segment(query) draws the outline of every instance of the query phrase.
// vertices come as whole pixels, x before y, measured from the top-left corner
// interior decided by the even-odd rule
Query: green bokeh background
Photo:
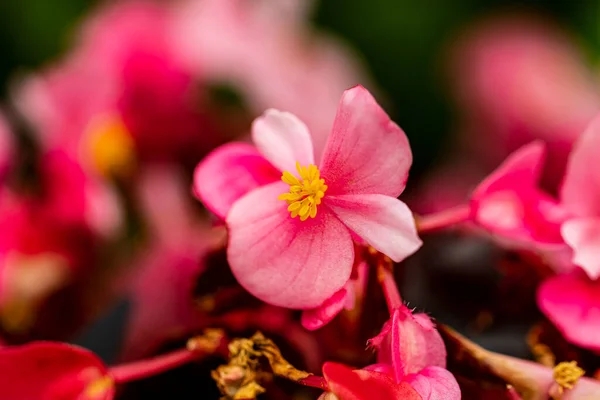
[[[549,16],[574,34],[589,51],[590,61],[595,62],[600,52],[600,0],[537,0],[519,1],[485,0],[320,0],[315,17],[315,23],[325,29],[341,35],[362,53],[377,82],[388,95],[388,109],[410,137],[415,157],[413,173],[419,174],[427,169],[444,151],[452,125],[452,102],[445,91],[443,50],[461,30],[479,17],[496,12],[520,9]],[[5,95],[10,77],[17,73],[36,67],[53,58],[68,47],[70,34],[77,22],[94,3],[88,0],[4,0],[0,2],[0,91]]]

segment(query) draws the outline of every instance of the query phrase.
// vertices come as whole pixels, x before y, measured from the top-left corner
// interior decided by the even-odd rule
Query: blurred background
[[[600,58],[600,0],[456,0],[450,5],[444,0],[411,1],[399,0],[346,0],[342,3],[335,1],[316,1],[316,11],[313,15],[314,23],[321,28],[339,35],[356,48],[363,57],[376,82],[388,97],[387,108],[407,133],[411,141],[415,155],[413,174],[421,174],[442,154],[454,127],[452,98],[448,95],[447,50],[462,32],[481,18],[500,13],[522,12],[549,19],[567,32],[582,49],[585,60],[592,66],[597,65]],[[10,77],[21,71],[25,71],[43,65],[67,50],[72,42],[72,35],[78,23],[95,2],[83,0],[29,0],[18,2],[5,1],[0,4],[0,92],[5,95]]]

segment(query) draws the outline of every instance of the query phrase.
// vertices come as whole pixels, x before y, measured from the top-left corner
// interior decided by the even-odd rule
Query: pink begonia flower
[[[420,246],[412,214],[405,204],[395,198],[404,190],[412,157],[406,135],[387,115],[367,90],[359,86],[344,92],[332,130],[324,150],[314,149],[309,131],[305,125],[291,114],[270,109],[254,122],[252,136],[258,150],[249,159],[250,148],[240,154],[238,145],[230,145],[229,150],[221,149],[198,165],[195,175],[194,192],[210,209],[225,217],[229,232],[228,259],[234,274],[242,286],[255,296],[268,303],[290,308],[308,309],[317,307],[345,285],[350,276],[354,259],[352,235],[356,235],[394,260],[399,261],[415,252]],[[273,168],[283,172],[282,181],[274,181]],[[237,164],[233,171],[223,168]]]
[[[413,314],[405,305],[393,311],[391,319],[386,323],[378,336],[370,340],[370,344],[378,350],[377,364],[369,368],[373,370],[388,371],[396,383],[407,382],[426,400],[443,400],[460,399],[460,389],[453,375],[446,368],[446,351],[443,340],[429,317],[424,314]]]
[[[205,81],[229,83],[238,89],[255,116],[270,108],[289,111],[300,118],[314,134],[312,143],[316,149],[323,149],[340,97],[344,90],[357,84],[368,82],[365,70],[351,50],[342,43],[324,34],[311,31],[307,17],[307,2],[297,0],[277,1],[260,0],[251,2],[240,0],[187,0],[181,2],[173,21],[174,45],[181,62]]]
[[[564,244],[560,232],[560,226],[566,217],[566,213],[556,200],[539,188],[539,181],[542,168],[545,148],[543,143],[536,141],[522,147],[507,158],[504,163],[485,179],[474,191],[471,198],[471,206],[472,220],[487,231],[505,241],[522,245],[534,245],[538,247],[559,247]]]
[[[583,271],[577,270],[567,274],[558,275],[548,279],[540,286],[537,295],[538,304],[541,310],[556,326],[568,341],[579,346],[597,351],[600,351],[600,312],[600,280],[590,280]]]
[[[562,226],[561,232],[565,241],[573,250],[573,263],[583,269],[591,279],[600,279],[600,171],[595,166],[600,149],[600,115],[589,126],[576,144],[570,156],[568,165],[560,193],[562,205],[568,210],[571,216]]]
[[[422,396],[406,382],[396,383],[391,376],[385,373],[375,371],[363,370],[354,370],[342,364],[327,362],[322,367],[324,377],[328,383],[329,391],[320,396],[318,400],[369,400],[373,399],[384,400],[423,400]]]
[[[35,399],[54,400],[112,400],[114,396],[114,383],[108,372],[107,368],[97,356],[82,348],[61,343],[41,342],[35,342],[21,346],[0,348],[0,384],[2,388],[2,400],[31,400]]]
[[[548,162],[544,171],[543,182],[553,188],[560,182],[571,146],[585,127],[600,110],[600,88],[574,41],[559,28],[542,19],[523,15],[511,14],[483,20],[469,29],[455,45],[452,62],[452,82],[463,113],[462,118],[463,146],[469,150],[470,155],[489,167],[499,162],[510,153],[532,140],[543,139],[548,145]]]

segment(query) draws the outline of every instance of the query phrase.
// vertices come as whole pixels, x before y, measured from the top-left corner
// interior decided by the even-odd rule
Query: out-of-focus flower
[[[25,329],[33,322],[38,308],[51,294],[93,269],[99,236],[113,230],[115,225],[119,221],[118,208],[110,194],[104,195],[97,182],[88,180],[80,166],[63,152],[54,151],[44,154],[39,164],[40,193],[24,194],[4,189],[0,203],[0,268],[1,272],[0,307],[3,325],[8,329]]]
[[[538,290],[538,305],[544,313],[556,326],[568,341],[584,348],[600,351],[600,338],[598,334],[600,330],[600,281],[589,279],[582,270],[577,270],[567,274],[558,275],[545,281]]]
[[[548,143],[549,162],[543,179],[553,187],[560,181],[571,146],[585,127],[600,109],[600,88],[587,68],[572,40],[557,28],[544,21],[524,16],[512,15],[485,20],[467,32],[453,51],[452,82],[456,82],[456,93],[461,105],[463,120],[464,145],[484,164],[496,163],[521,146],[535,139],[542,139]]]
[[[589,126],[575,146],[570,156],[566,174],[561,189],[561,202],[570,214],[570,218],[562,225],[562,235],[565,241],[573,250],[573,263],[581,268],[593,279],[600,278],[600,233],[600,171],[595,166],[600,150],[600,117],[597,117]]]
[[[371,340],[370,344],[378,350],[378,364],[370,366],[369,369],[391,373],[396,383],[407,382],[425,399],[460,399],[460,390],[455,378],[446,368],[446,351],[443,341],[430,318],[424,314],[413,314],[406,306],[402,306],[393,311],[391,319],[385,324],[380,334]]]
[[[558,202],[539,188],[539,181],[543,166],[544,144],[540,142],[533,142],[516,151],[505,160],[503,164],[499,167],[481,183],[472,194],[471,203],[472,218],[480,226],[491,233],[506,241],[522,244],[530,244],[538,247],[559,246],[564,244],[560,232],[561,223],[565,220],[566,214]]]
[[[298,116],[316,136],[313,141],[317,148],[322,148],[332,123],[339,99],[343,91],[359,83],[366,84],[366,75],[356,56],[341,43],[321,33],[316,34],[307,29],[307,21],[303,20],[306,14],[306,2],[296,0],[277,2],[260,0],[251,2],[236,0],[188,0],[182,2],[174,20],[176,49],[183,64],[209,82],[223,82],[232,85],[240,91],[256,116],[269,108],[286,110]]]
[[[2,388],[2,398],[8,400],[27,400],[36,399],[59,400],[111,400],[114,395],[114,384],[112,379],[109,375],[106,367],[96,355],[82,348],[61,343],[41,342],[34,342],[23,346],[15,347],[7,347],[0,349],[0,384]]]
[[[422,396],[406,382],[395,382],[391,375],[381,372],[365,370],[354,370],[342,364],[327,362],[323,366],[323,374],[328,384],[329,390],[320,397],[319,400],[368,400],[372,399],[391,400],[403,399],[410,400],[423,400]]]
[[[258,150],[249,158],[250,148],[240,156],[239,148],[221,149],[198,165],[195,175],[195,193],[212,209],[221,211],[220,217],[231,207],[226,217],[229,233],[228,258],[234,275],[249,292],[266,302],[284,307],[310,309],[318,306],[344,286],[349,279],[354,259],[354,253],[351,232],[396,261],[400,261],[418,249],[422,243],[416,234],[412,213],[405,204],[396,199],[404,189],[412,157],[407,139],[403,131],[393,122],[364,88],[358,87],[344,92],[326,148],[314,147],[307,127],[292,114],[271,110],[253,123],[253,138]],[[283,172],[282,181],[274,181],[273,169]],[[238,164],[233,170],[222,167]],[[223,204],[223,198],[234,203]],[[253,189],[245,195],[243,190]]]

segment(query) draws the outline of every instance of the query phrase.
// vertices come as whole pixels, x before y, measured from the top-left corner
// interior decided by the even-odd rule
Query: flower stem
[[[315,375],[310,375],[297,381],[298,383],[303,385],[306,386],[317,388],[322,390],[327,391],[329,390],[327,382],[323,377]]]
[[[468,205],[464,204],[435,213],[423,216],[417,218],[417,229],[419,233],[428,233],[451,227],[458,224],[466,222],[470,219],[470,215],[471,211]]]
[[[153,376],[181,366],[193,361],[201,359],[207,355],[213,354],[222,347],[224,340],[224,334],[219,330],[207,330],[204,335],[193,338],[189,340],[185,349],[180,349],[163,355],[135,362],[114,366],[109,369],[109,373],[116,384],[125,383]]]
[[[378,281],[382,288],[388,308],[391,315],[395,309],[399,308],[402,304],[402,300],[397,286],[391,269],[386,267],[382,265],[378,265],[377,274]]]

